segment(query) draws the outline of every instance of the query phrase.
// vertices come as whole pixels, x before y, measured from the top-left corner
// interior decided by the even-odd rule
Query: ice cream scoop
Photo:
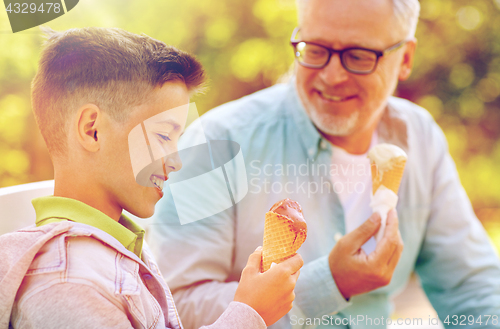
[[[400,148],[391,144],[380,144],[372,148],[368,154],[371,163],[372,183],[372,200],[370,204],[373,211],[380,214],[382,221],[381,227],[375,237],[378,243],[384,234],[387,217],[387,213],[396,206],[398,199],[397,195],[407,159],[406,153]]]
[[[266,213],[265,218],[264,238],[262,256],[261,272],[265,272],[271,267],[272,263],[279,263],[293,256],[306,239],[307,233],[307,225],[304,219],[301,207],[297,202],[289,199],[285,199],[276,203],[271,207],[270,211]]]
[[[307,232],[307,225],[303,216],[302,210],[300,206],[297,202],[287,198],[280,201],[276,203],[271,207],[270,211],[287,217],[291,220],[291,226],[292,224],[295,231],[302,231]]]

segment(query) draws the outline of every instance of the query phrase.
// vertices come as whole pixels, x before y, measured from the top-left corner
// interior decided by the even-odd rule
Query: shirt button
[[[324,140],[321,140],[320,144],[320,148],[323,149],[327,149],[327,141],[323,139]]]
[[[343,236],[340,232],[336,232],[338,233],[336,233],[335,232],[334,239],[337,243]]]
[[[312,148],[308,150],[309,157],[310,155],[312,157],[314,154],[314,149]]]

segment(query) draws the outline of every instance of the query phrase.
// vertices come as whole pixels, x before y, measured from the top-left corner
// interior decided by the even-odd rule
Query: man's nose
[[[349,76],[349,72],[343,67],[341,63],[340,54],[334,53],[331,57],[327,65],[323,68],[319,74],[320,77],[326,85],[335,85],[347,81]]]

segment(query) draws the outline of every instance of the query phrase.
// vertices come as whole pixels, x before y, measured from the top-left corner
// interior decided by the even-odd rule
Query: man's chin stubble
[[[334,136],[343,137],[351,135],[354,131],[359,117],[359,112],[353,112],[349,117],[338,116],[328,115],[330,116],[319,115],[315,112],[311,113],[311,118],[316,127],[323,133],[327,135]]]

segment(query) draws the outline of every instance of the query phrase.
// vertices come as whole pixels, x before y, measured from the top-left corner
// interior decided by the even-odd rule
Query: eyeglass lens
[[[359,72],[368,72],[374,69],[377,62],[377,55],[372,51],[360,49],[347,49],[349,50],[340,51],[342,65],[348,70]],[[330,53],[328,49],[319,45],[303,42],[299,42],[296,47],[296,56],[299,62],[318,68],[322,67],[329,61]]]

